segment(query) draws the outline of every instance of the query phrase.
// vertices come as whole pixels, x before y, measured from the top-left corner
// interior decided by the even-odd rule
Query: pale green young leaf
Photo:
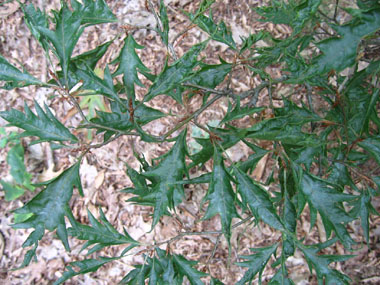
[[[35,106],[37,113],[37,115],[33,113],[25,103],[24,109],[25,113],[23,113],[15,109],[0,112],[0,116],[9,122],[9,125],[15,126],[20,128],[24,130],[21,136],[35,136],[39,137],[43,141],[64,141],[77,142],[78,140],[61,122],[56,119],[50,110],[48,106],[45,105],[45,113],[36,101]]]
[[[10,149],[7,155],[7,162],[10,167],[11,167],[10,172],[10,173],[14,180],[14,182],[20,186],[27,188],[29,190],[33,191],[34,189],[31,182],[32,175],[31,174],[27,172],[24,162],[24,149],[21,143],[18,143]]]
[[[36,78],[31,75],[26,71],[21,71],[17,68],[9,63],[4,57],[0,55],[0,81],[4,81],[6,83],[1,87],[8,90],[15,88],[17,88],[31,85],[35,85],[44,86],[45,84]]]
[[[74,186],[78,189],[79,193],[83,194],[79,173],[80,162],[78,162],[66,170],[56,178],[48,183],[46,187],[26,204],[22,207],[16,210],[15,213],[20,214],[34,214],[23,222],[12,225],[15,228],[23,228],[27,229],[32,228],[36,229],[29,236],[23,245],[23,247],[37,245],[39,240],[44,236],[45,229],[52,231],[57,230],[58,237],[62,242],[67,250],[70,249],[68,241],[68,237],[65,220],[65,216],[69,217],[71,215],[70,211],[69,202],[72,196]]]
[[[215,146],[214,152],[213,163],[213,170],[209,187],[207,194],[204,199],[206,201],[210,201],[206,212],[202,220],[209,219],[218,214],[220,217],[223,232],[229,242],[231,235],[231,223],[233,218],[239,218],[235,204],[237,199],[230,182],[232,179],[231,175],[228,173],[224,165],[222,155]]]
[[[12,201],[18,198],[24,194],[25,190],[19,186],[11,184],[2,180],[0,180],[0,184],[2,185],[2,189],[0,190],[4,191],[5,195],[5,200],[8,201]]]
[[[257,273],[260,273],[260,277],[264,270],[266,265],[270,258],[276,251],[278,244],[275,244],[270,246],[261,248],[256,248],[250,249],[255,253],[247,256],[241,256],[239,257],[248,260],[246,261],[235,263],[239,266],[248,267],[248,269],[243,277],[235,285],[242,285],[248,282],[252,282]]]

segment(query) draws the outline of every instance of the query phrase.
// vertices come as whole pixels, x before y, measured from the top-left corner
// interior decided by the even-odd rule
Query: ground
[[[81,223],[88,223],[86,208],[98,217],[98,207],[101,206],[109,221],[120,231],[124,226],[134,239],[150,244],[158,243],[176,236],[181,228],[194,231],[205,231],[220,230],[218,218],[199,222],[199,205],[207,189],[201,186],[186,188],[186,201],[181,204],[173,218],[164,217],[159,225],[151,232],[151,209],[126,202],[131,196],[119,191],[132,185],[125,173],[127,164],[136,169],[140,166],[133,154],[133,150],[144,155],[147,161],[166,152],[172,144],[147,144],[136,138],[121,138],[108,145],[89,152],[81,166],[81,176],[85,194],[83,199],[76,192],[71,204],[74,214]],[[17,201],[5,202],[3,192],[0,192],[0,209],[3,214],[0,218],[0,284],[50,284],[62,275],[66,264],[84,257],[79,253],[82,243],[75,240],[70,240],[72,251],[67,253],[53,232],[46,234],[37,250],[38,262],[18,271],[10,271],[21,264],[25,250],[21,246],[30,232],[26,230],[15,230],[10,227],[13,215],[11,211],[21,206],[35,194],[27,193]],[[243,269],[234,265],[238,255],[249,254],[249,248],[265,246],[274,243],[279,237],[279,233],[264,225],[245,225],[235,227],[232,239],[233,250],[229,260],[227,243],[222,237],[218,243],[218,235],[187,236],[170,243],[170,249],[173,253],[182,254],[188,258],[200,261],[198,269],[212,274],[227,284],[232,284],[244,274]],[[43,80],[49,78],[49,67],[42,50],[31,36],[24,22],[19,4],[11,2],[0,7],[0,53],[15,65],[22,63],[29,72]],[[146,9],[145,0],[133,0],[115,1],[106,1],[121,22],[87,29],[74,53],[78,54],[116,37],[109,51],[99,65],[100,70],[117,55],[123,43],[126,24],[155,26],[154,15]],[[261,0],[217,0],[213,7],[214,17],[219,20],[223,19],[231,29],[235,40],[239,43],[240,37],[266,29],[280,38],[292,31],[286,26],[256,22],[257,16],[250,8],[262,5]],[[380,284],[380,217],[371,217],[370,250],[365,244],[355,258],[335,266],[353,279],[353,284]],[[0,92],[0,111],[11,108],[22,109],[25,100],[30,107],[35,99],[40,104],[47,102],[66,125],[76,125],[80,119],[73,106],[54,97],[52,91],[40,88],[31,87]],[[26,159],[28,171],[34,175],[34,182],[45,181],[54,177],[75,161],[75,154],[62,151],[51,151],[47,144],[41,144],[26,148]],[[107,266],[95,273],[74,278],[66,284],[116,284],[136,264],[144,262],[141,254],[131,255]],[[137,42],[146,48],[139,53],[143,61],[155,74],[164,67],[166,52],[158,36],[152,30],[130,30]],[[171,28],[170,38],[174,37],[187,26],[188,22],[181,10],[194,11],[201,1],[175,0],[166,0]],[[288,265],[293,280],[298,284],[315,284],[316,280],[309,272],[302,255],[298,252],[289,260]],[[160,96],[151,101],[151,106],[166,112],[171,111],[179,121],[188,107],[194,110],[199,106],[199,98],[195,98],[183,107],[165,97]],[[180,56],[194,44],[206,39],[206,35],[192,28],[178,40],[174,48]],[[238,91],[244,91],[261,83],[255,78],[250,78],[242,68],[234,71],[231,87]],[[323,239],[323,228],[320,223],[309,233],[309,221],[306,214],[299,223],[299,234],[313,243]],[[202,55],[206,57],[208,63],[218,63],[219,53],[226,60],[234,60],[226,45],[213,43]],[[199,121],[214,121],[222,118],[226,111],[228,104],[226,100],[204,112]],[[166,118],[146,126],[152,134],[160,135],[170,129],[173,118]],[[274,163],[265,158],[259,164],[254,173],[256,179],[265,179]],[[235,161],[246,158],[250,151],[239,145],[229,150],[229,156]],[[5,158],[10,147],[0,149],[0,173],[2,178],[9,176],[9,170]],[[30,2],[47,11],[59,7],[59,1],[34,0]],[[359,223],[353,223],[350,229],[351,234],[358,242],[362,241]],[[122,249],[114,246],[101,254],[108,256],[116,256]],[[339,243],[327,253],[349,254]],[[100,141],[99,137],[79,130],[77,134],[84,140],[91,136]],[[267,268],[263,275],[264,282],[274,275],[272,268]],[[203,171],[210,170],[211,165],[206,164],[204,169],[190,175],[196,176]],[[280,77],[280,71],[274,68],[267,72]],[[138,87],[137,96],[142,96],[147,89]],[[375,208],[380,211],[380,199],[374,201]],[[258,99],[265,103],[265,93]],[[4,126],[6,122],[0,118],[0,126]],[[197,132],[196,127],[188,133]],[[27,147],[28,140],[22,141]],[[209,259],[215,249],[214,257]],[[91,111],[85,109],[86,115]],[[166,249],[166,243],[161,248]],[[142,249],[137,248],[133,253]]]

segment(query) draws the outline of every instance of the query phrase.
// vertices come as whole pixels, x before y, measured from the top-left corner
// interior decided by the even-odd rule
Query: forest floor
[[[125,227],[134,239],[150,244],[175,237],[183,227],[196,231],[220,230],[218,217],[204,221],[199,221],[199,204],[207,190],[204,186],[186,188],[186,199],[172,218],[164,217],[159,225],[151,232],[151,209],[126,202],[131,195],[119,191],[132,185],[126,174],[126,164],[136,169],[140,166],[132,151],[143,154],[148,161],[165,153],[170,147],[171,143],[153,144],[145,143],[136,138],[121,138],[101,148],[91,151],[85,158],[80,170],[85,196],[81,197],[75,192],[71,205],[75,216],[80,222],[88,223],[87,208],[98,218],[98,207],[101,206],[108,220],[119,230]],[[84,257],[79,252],[83,243],[74,239],[70,240],[72,251],[68,254],[54,233],[47,233],[40,243],[37,251],[38,261],[21,270],[10,271],[21,265],[26,250],[21,247],[31,230],[12,230],[12,211],[27,202],[35,194],[28,192],[19,199],[7,203],[1,190],[0,200],[0,284],[50,284],[60,277],[68,263]],[[251,224],[235,227],[231,241],[233,250],[229,259],[228,244],[222,237],[219,242],[218,236],[186,236],[170,244],[171,252],[183,255],[190,259],[200,261],[197,269],[208,272],[226,284],[233,284],[243,276],[244,270],[234,264],[240,255],[249,254],[249,248],[265,246],[278,240],[280,234],[262,223],[259,227]],[[0,6],[0,54],[16,65],[20,63],[32,74],[43,81],[49,78],[49,67],[42,49],[31,35],[23,19],[22,11],[16,1]],[[131,0],[117,1],[113,0],[106,2],[121,22],[88,28],[81,38],[74,54],[78,54],[116,37],[110,48],[98,66],[100,71],[115,58],[123,44],[125,33],[123,25],[133,24],[153,27],[156,23],[153,14],[147,10],[144,0]],[[287,26],[259,22],[252,8],[262,4],[260,0],[217,0],[213,7],[214,19],[225,21],[237,43],[241,42],[240,38],[262,30],[269,31],[280,38],[292,32]],[[355,284],[380,284],[380,217],[371,217],[370,250],[365,243],[354,258],[334,266],[352,278]],[[80,120],[73,106],[56,98],[53,91],[41,88],[29,87],[10,91],[0,90],[0,110],[12,108],[23,110],[24,100],[31,107],[35,99],[40,105],[46,102],[66,125],[75,124]],[[25,159],[28,171],[33,174],[33,182],[45,181],[54,177],[75,161],[75,154],[60,150],[52,151],[47,143],[26,147]],[[131,255],[107,265],[97,272],[74,278],[65,284],[117,284],[135,265],[143,262],[143,255]],[[145,65],[157,74],[165,64],[166,50],[155,32],[141,29],[131,32],[137,42],[146,48],[138,52]],[[167,0],[172,39],[190,23],[181,11],[194,11],[199,4],[200,0]],[[316,280],[311,274],[301,253],[297,252],[287,263],[292,278],[296,284],[315,284]],[[191,29],[178,40],[174,50],[181,56],[193,45],[205,39],[206,35],[196,29]],[[259,84],[258,78],[250,78],[243,69],[234,71],[231,87],[238,92],[247,90]],[[235,60],[226,45],[213,43],[203,54],[208,63],[219,63],[218,55],[228,61]],[[317,242],[324,239],[322,226],[315,227],[309,232],[310,221],[306,214],[300,219],[299,234],[310,241]],[[151,106],[168,113],[180,114],[188,110],[168,98],[159,96],[150,102]],[[210,122],[220,120],[226,112],[229,103],[225,100],[206,111],[199,120]],[[165,118],[148,125],[148,132],[159,135],[170,128],[172,118]],[[265,158],[259,164],[254,173],[256,179],[264,181],[273,165]],[[9,178],[9,167],[6,162],[8,147],[0,149],[0,178]],[[59,0],[35,0],[29,1],[43,10],[59,9]],[[229,150],[229,156],[235,161],[246,158],[249,154],[249,150],[240,145]],[[362,242],[360,224],[353,223],[350,232],[357,241]],[[86,131],[75,133],[84,139],[101,141],[100,137]],[[350,254],[339,243],[325,253]],[[102,252],[101,256],[116,256],[123,248],[113,247]],[[275,272],[268,266],[262,277],[265,284]],[[108,108],[105,101],[93,101],[95,108]],[[266,70],[277,77],[282,75],[277,67]],[[196,98],[185,107],[195,109],[199,103]],[[141,98],[147,89],[138,87],[137,96]],[[375,208],[380,211],[380,198],[374,201]],[[266,102],[266,94],[262,93],[258,103]],[[211,165],[207,163],[201,171],[211,171]],[[6,122],[0,118],[0,127],[6,126]],[[86,114],[90,116],[93,109],[85,109]],[[24,146],[31,141],[23,139]],[[196,149],[198,145],[194,144],[189,146]],[[196,133],[195,127],[189,134]],[[213,258],[208,260],[214,250]],[[199,173],[190,173],[195,177]]]

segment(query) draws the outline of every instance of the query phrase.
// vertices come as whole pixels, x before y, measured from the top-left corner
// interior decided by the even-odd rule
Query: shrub
[[[196,11],[185,12],[190,24],[175,40],[194,26],[208,35],[207,39],[194,45],[180,57],[169,38],[169,21],[167,9],[161,0],[156,11],[153,3],[147,0],[147,7],[155,16],[158,25],[153,28],[168,51],[166,64],[158,74],[153,74],[140,59],[137,50],[144,48],[135,41],[132,31],[137,27],[127,26],[123,46],[117,58],[105,66],[103,78],[95,69],[98,62],[108,50],[112,40],[73,58],[72,52],[86,27],[118,21],[103,0],[73,0],[69,3],[62,2],[60,11],[52,11],[53,18],[31,5],[22,5],[28,28],[44,50],[51,65],[50,81],[42,82],[23,69],[18,69],[0,55],[0,77],[4,89],[20,88],[31,85],[54,90],[55,94],[74,105],[81,121],[74,129],[97,130],[90,144],[61,122],[47,105],[41,106],[35,101],[33,112],[25,103],[24,112],[14,109],[0,112],[0,116],[11,124],[25,131],[19,136],[37,138],[33,143],[49,142],[52,148],[74,150],[78,154],[75,162],[54,179],[37,185],[42,190],[14,213],[25,216],[14,223],[13,228],[34,229],[22,246],[28,248],[21,267],[28,266],[36,256],[36,250],[46,231],[55,231],[66,250],[70,251],[69,236],[86,242],[83,247],[92,256],[71,263],[56,284],[60,284],[74,276],[96,271],[103,265],[126,256],[134,248],[142,248],[136,253],[144,255],[144,264],[139,264],[120,280],[124,284],[182,284],[186,279],[192,284],[202,284],[206,279],[213,284],[223,284],[204,267],[201,271],[194,260],[170,251],[170,243],[189,235],[217,235],[216,248],[221,237],[225,237],[230,251],[235,246],[230,242],[233,230],[240,225],[254,222],[257,226],[265,224],[280,235],[279,242],[251,250],[251,255],[239,256],[236,265],[247,269],[237,284],[246,284],[261,276],[269,261],[276,274],[269,280],[269,284],[292,284],[285,261],[300,251],[320,284],[348,284],[351,278],[329,265],[349,259],[352,255],[325,255],[323,251],[338,242],[351,252],[358,248],[358,242],[370,244],[369,225],[370,214],[378,215],[370,201],[379,193],[380,181],[378,165],[368,172],[369,165],[380,164],[380,143],[378,110],[380,61],[374,52],[380,26],[380,7],[377,1],[357,1],[355,7],[334,5],[320,1],[272,1],[271,5],[255,8],[261,20],[289,26],[292,32],[284,38],[277,38],[268,31],[251,34],[237,45],[225,23],[214,20],[211,12],[213,0],[202,0]],[[81,224],[69,207],[74,188],[83,196],[79,171],[82,160],[90,152],[124,136],[139,136],[140,140],[151,144],[174,142],[168,152],[149,162],[140,154],[134,153],[142,165],[139,170],[128,167],[127,173],[134,186],[123,191],[132,195],[131,203],[152,207],[152,230],[164,216],[171,216],[185,197],[185,185],[206,184],[208,189],[198,210],[203,221],[218,215],[222,230],[201,232],[184,230],[172,239],[147,246],[133,239],[125,228],[121,233],[109,222],[99,206],[99,220],[88,210],[89,225]],[[202,104],[198,109],[172,121],[169,131],[161,135],[154,135],[144,126],[161,118],[174,116],[149,106],[149,101],[160,95],[168,96],[184,107],[193,96],[202,96]],[[309,244],[299,235],[297,222],[305,212],[309,208],[310,229],[314,227],[319,213],[326,234],[324,242]],[[200,54],[213,42],[223,43],[234,56],[235,61],[227,61],[220,52],[220,64],[209,64]],[[229,101],[228,112],[213,126],[197,120],[201,114],[223,98]],[[234,71],[240,68],[261,81],[259,85],[239,93],[231,87]],[[252,172],[263,157],[268,157],[273,166],[265,182],[251,177]],[[252,151],[244,161],[233,162],[227,150],[240,142]],[[356,241],[351,237],[348,224],[360,220],[364,241]],[[117,245],[126,247],[119,256],[108,257],[95,254],[104,248]],[[78,96],[91,96],[86,102],[98,110],[90,118],[86,116],[78,100]],[[198,145],[189,153],[190,136],[188,129],[194,126],[205,135],[195,139]],[[134,87],[143,85],[142,80],[150,87],[139,101]],[[190,177],[189,172],[195,173],[212,160],[212,171]],[[274,77],[269,71],[270,66],[280,68],[282,76]],[[251,118],[248,126],[240,122],[245,116]],[[286,87],[298,89],[297,93],[282,91]],[[99,111],[100,102],[108,107]],[[105,101],[94,101],[102,95]],[[58,60],[56,67],[52,56]],[[26,182],[30,188],[30,176]],[[165,244],[167,251],[160,249]]]

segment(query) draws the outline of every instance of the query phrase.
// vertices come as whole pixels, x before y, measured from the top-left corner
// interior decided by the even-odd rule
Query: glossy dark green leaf
[[[368,152],[376,161],[380,166],[380,136],[373,136],[375,137],[370,137],[358,143],[358,145]]]
[[[293,285],[295,284],[292,280],[288,278],[288,273],[285,264],[282,264],[281,267],[272,278],[271,278],[269,283],[267,284],[270,285]]]
[[[126,39],[123,47],[118,58],[114,62],[119,64],[117,69],[113,76],[123,74],[123,81],[128,97],[135,100],[135,92],[134,83],[142,87],[144,86],[138,77],[138,73],[142,74],[149,77],[148,74],[150,71],[142,62],[137,54],[135,50],[138,49],[142,49],[143,47],[136,43],[132,35],[128,35]]]
[[[23,5],[20,7],[23,9],[24,13],[24,18],[27,25],[33,36],[34,36],[44,49],[44,50],[48,52],[49,44],[46,38],[39,32],[38,27],[48,28],[49,26],[48,16],[38,8],[36,8],[31,4],[25,6]]]
[[[352,215],[355,217],[360,217],[362,229],[367,242],[367,243],[371,242],[369,240],[369,232],[370,228],[369,219],[370,212],[374,210],[375,214],[376,213],[376,209],[375,211],[374,208],[371,203],[371,197],[368,192],[369,191],[365,190],[361,194],[359,198],[350,204],[354,206],[351,210]]]
[[[248,260],[246,261],[235,263],[239,266],[248,267],[248,269],[243,277],[235,285],[242,285],[248,282],[252,282],[257,273],[260,273],[260,277],[264,270],[266,265],[270,258],[276,251],[278,244],[274,244],[274,245],[266,247],[260,248],[256,248],[250,249],[255,253],[251,255],[247,256],[241,256],[239,257]]]
[[[218,141],[222,145],[223,149],[227,149],[233,146],[238,143],[241,139],[245,138],[247,131],[244,129],[241,130],[232,128],[228,129],[214,128],[209,126],[210,131],[222,140]],[[199,164],[202,164],[209,160],[213,156],[214,152],[214,148],[212,143],[210,139],[202,138],[196,138],[197,143],[198,143],[202,146],[202,150],[195,154],[190,157],[193,162],[188,166],[191,168]]]
[[[91,90],[95,91],[96,93],[101,94],[107,97],[116,101],[120,104],[125,104],[121,100],[118,94],[116,93],[111,74],[109,70],[108,66],[107,66],[104,73],[104,79],[102,79],[95,74],[95,72],[88,67],[84,70],[80,69],[77,69],[76,74],[83,82],[82,89]],[[126,108],[127,104],[125,107]]]
[[[101,59],[108,49],[109,47],[113,42],[113,40],[106,42],[89,51],[83,53],[71,59],[71,62],[75,64],[78,67],[82,69],[86,69],[88,65],[91,70],[94,70],[98,61]]]
[[[35,136],[39,137],[43,141],[64,141],[77,142],[78,140],[61,122],[56,119],[48,107],[45,104],[45,113],[36,101],[35,106],[37,113],[37,115],[32,112],[26,104],[24,105],[25,114],[19,111],[14,109],[8,111],[4,111],[0,112],[0,116],[9,122],[9,125],[15,126],[25,130],[22,134],[22,136]]]
[[[222,119],[221,124],[234,120],[240,119],[245,117],[245,116],[260,112],[264,110],[266,108],[262,107],[247,107],[241,108],[240,105],[240,101],[239,96],[237,100],[236,99],[236,104],[234,109],[232,109],[232,106],[230,102],[229,103],[228,109],[226,114],[224,118]]]
[[[183,131],[177,138],[175,145],[171,148],[169,152],[165,154],[157,165],[142,173],[141,175],[152,182],[151,189],[146,189],[145,193],[141,191],[137,191],[131,192],[139,196],[130,199],[129,201],[141,204],[153,205],[154,209],[152,228],[157,224],[162,216],[168,214],[168,209],[172,209],[182,201],[184,194],[183,185],[176,184],[177,181],[182,181],[186,171],[185,157],[186,151],[185,141],[186,135],[186,131]]]
[[[88,250],[88,254],[98,251],[107,246],[115,245],[128,244],[135,246],[140,244],[133,239],[132,239],[128,233],[124,229],[124,234],[119,233],[109,222],[100,207],[100,221],[97,221],[96,219],[88,209],[87,211],[88,215],[91,226],[84,225],[78,222],[70,216],[70,220],[72,227],[67,229],[70,236],[73,236],[80,240],[85,240],[87,241],[82,247],[81,251],[87,248],[92,245],[96,245]]]
[[[284,228],[282,223],[277,213],[268,193],[251,179],[248,175],[239,169],[237,168],[233,168],[234,174],[238,183],[238,191],[241,196],[243,204],[247,205],[255,217],[263,221],[272,227],[279,230],[283,230]]]
[[[181,82],[189,76],[193,70],[199,63],[197,60],[197,58],[200,53],[206,46],[207,42],[203,42],[193,46],[190,50],[174,63],[169,66],[167,61],[163,70],[157,77],[150,88],[148,93],[144,96],[144,103],[152,99],[156,96],[162,94],[167,94],[177,101],[177,102],[182,103],[182,98],[179,94],[171,92],[179,86]]]
[[[75,0],[71,0],[71,6],[74,10],[81,18],[81,24],[91,25],[100,24],[104,23],[117,22],[117,18],[115,16],[109,8],[104,0],[82,0],[82,3]]]
[[[346,275],[334,269],[331,269],[328,265],[333,262],[342,262],[354,256],[347,255],[319,255],[318,252],[320,249],[316,246],[305,246],[298,242],[298,247],[303,253],[309,266],[310,272],[312,271],[312,266],[315,269],[318,280],[318,284],[324,284],[323,280],[325,280],[325,284],[340,284],[344,285],[351,284],[351,279]]]
[[[70,279],[75,276],[84,274],[97,271],[100,267],[110,262],[121,258],[119,257],[103,257],[101,256],[96,259],[87,259],[80,261],[71,262],[67,267],[68,271],[65,271],[63,274],[54,284],[55,285],[63,284],[66,281]],[[79,269],[77,272],[73,267],[78,267]]]
[[[350,248],[355,243],[350,236],[344,225],[353,220],[345,211],[342,206],[342,202],[348,202],[356,198],[354,195],[342,193],[334,187],[334,185],[308,173],[304,172],[301,181],[300,188],[307,201],[311,207],[318,211],[322,219],[325,229],[327,238],[330,236],[332,229],[346,248]]]
[[[17,68],[9,63],[4,57],[0,55],[0,81],[3,81],[7,83],[1,87],[10,90],[10,89],[22,87],[30,85],[37,85],[41,86],[45,85],[45,84],[36,78],[31,75],[26,71],[21,71]]]
[[[14,228],[23,228],[27,229],[32,228],[36,229],[29,236],[23,245],[23,247],[37,245],[39,240],[42,238],[46,229],[50,231],[57,230],[57,235],[64,245],[67,251],[70,249],[68,241],[68,237],[65,220],[65,216],[69,217],[71,215],[70,211],[69,202],[72,196],[74,186],[83,195],[79,173],[80,162],[78,162],[66,170],[56,178],[48,183],[46,187],[24,206],[16,210],[15,213],[20,214],[34,214],[24,222],[18,223],[13,225]]]
[[[205,284],[200,280],[200,278],[208,275],[203,272],[201,272],[193,268],[193,266],[198,263],[197,262],[188,260],[182,256],[180,255],[173,255],[173,263],[176,269],[177,270],[178,270],[180,274],[186,276],[192,285],[201,285]]]
[[[40,26],[36,27],[39,32],[51,42],[54,47],[55,54],[58,56],[63,73],[63,76],[66,87],[68,87],[68,72],[70,60],[73,51],[76,44],[84,29],[81,25],[81,16],[76,13],[71,12],[71,10],[64,3],[64,5],[59,12],[55,12],[54,14],[56,26],[54,31],[49,29],[46,27],[42,27]]]
[[[187,83],[193,84],[209,88],[214,88],[223,82],[223,81],[227,75],[231,71],[232,65],[223,61],[222,63],[217,65],[209,65],[201,63],[200,67],[190,79]]]
[[[202,219],[209,219],[218,214],[220,217],[223,232],[229,242],[231,235],[231,223],[233,218],[239,217],[235,204],[236,199],[237,199],[230,182],[232,179],[231,175],[228,173],[224,165],[222,155],[215,146],[213,161],[213,170],[209,187],[207,194],[204,199],[206,201],[210,201],[206,213]]]
[[[380,9],[375,9],[361,14],[360,20],[354,19],[350,22],[342,26],[334,25],[333,28],[338,32],[339,36],[327,39],[317,43],[318,48],[321,50],[322,54],[314,59],[311,65],[303,75],[299,74],[301,78],[306,78],[315,76],[319,74],[324,74],[329,72],[332,70],[339,72],[355,63],[357,55],[357,49],[360,42],[363,37],[376,31],[380,28]]]
[[[224,22],[222,21],[218,24],[214,22],[212,14],[210,13],[209,17],[202,15],[202,14],[197,17],[194,22],[198,27],[204,31],[214,40],[223,43],[227,45],[232,49],[236,49],[236,44],[234,41],[231,33],[227,28]]]

